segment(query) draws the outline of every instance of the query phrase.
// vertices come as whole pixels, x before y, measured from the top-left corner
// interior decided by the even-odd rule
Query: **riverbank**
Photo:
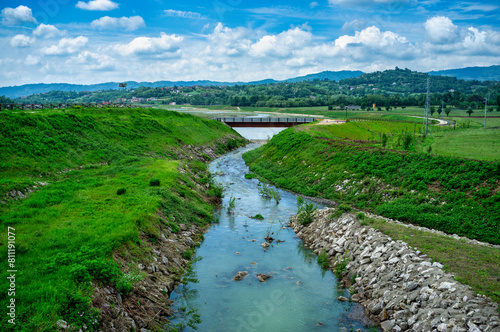
[[[336,301],[337,296],[347,296],[347,290],[338,283],[332,272],[321,270],[312,251],[304,247],[303,243],[290,228],[284,227],[297,210],[297,195],[278,189],[281,198],[278,204],[272,199],[259,194],[259,180],[245,178],[248,169],[241,157],[241,153],[256,148],[256,143],[245,147],[227,154],[213,161],[209,167],[219,183],[224,186],[223,208],[215,214],[218,222],[213,224],[204,235],[204,240],[196,251],[196,261],[192,267],[193,275],[198,282],[178,286],[171,296],[179,318],[171,324],[184,324],[190,320],[189,312],[199,314],[198,331],[229,331],[233,332],[268,331],[310,331],[316,329],[324,329],[330,331],[369,330],[373,322],[367,321],[361,306]],[[193,327],[188,326],[182,331],[194,331]],[[233,279],[238,274],[238,281]]]
[[[316,210],[313,221],[307,225],[302,225],[296,217],[292,218],[290,225],[300,238],[316,253],[326,255],[328,263],[340,274],[345,285],[350,289],[352,301],[361,303],[372,318],[378,320],[383,331],[498,331],[500,323],[498,305],[485,296],[474,293],[470,287],[457,282],[452,274],[444,272],[440,263],[431,261],[429,257],[414,249],[402,241],[396,241],[369,226],[365,225],[352,214],[348,213],[336,216],[335,209]]]
[[[205,163],[247,142],[232,129],[219,123],[175,112],[150,109],[93,109],[71,108],[36,112],[8,111],[0,113],[1,156],[0,209],[3,238],[7,238],[7,228],[15,235],[15,298],[5,292],[0,293],[0,301],[5,313],[8,303],[15,299],[14,324],[3,320],[0,324],[1,331],[107,330],[152,329],[163,327],[168,320],[169,292],[179,283],[196,244],[202,241],[202,231],[213,221],[213,208],[221,202],[222,188],[214,182]],[[2,261],[7,262],[7,242],[1,242]],[[1,274],[4,281],[8,275],[5,268]]]

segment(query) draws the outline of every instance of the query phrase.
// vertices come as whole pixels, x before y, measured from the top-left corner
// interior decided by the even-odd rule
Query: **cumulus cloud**
[[[458,28],[448,17],[440,16],[436,16],[427,20],[424,24],[425,29],[428,37],[431,42],[437,44],[446,44],[456,42],[459,36],[458,32]]]
[[[60,30],[55,27],[55,26],[41,23],[34,31],[33,29],[33,35],[37,37],[49,38],[53,38],[63,34]]]
[[[9,7],[3,9],[1,13],[2,19],[2,23],[6,25],[15,25],[21,23],[37,23],[36,19],[33,17],[32,10],[26,6],[21,5],[13,9]]]
[[[69,65],[75,64],[84,66],[85,70],[90,70],[107,71],[116,69],[115,65],[116,61],[111,57],[105,54],[100,53],[92,52],[86,50],[79,53],[75,56],[70,58],[67,62],[68,66]]]
[[[91,27],[101,29],[124,29],[128,31],[133,31],[146,26],[143,18],[141,16],[123,17],[118,18],[114,17],[105,16],[91,22]]]
[[[311,2],[309,5],[310,8],[314,8],[318,6],[319,5],[318,2],[314,1],[315,2]]]
[[[202,53],[211,55],[226,56],[238,56],[246,53],[249,48],[251,43],[250,36],[250,30],[243,27],[234,28],[224,27],[222,23],[219,22],[211,34],[207,35],[206,37],[209,44]],[[218,61],[216,58],[214,61]]]
[[[359,32],[356,32],[354,36],[346,35],[337,38],[334,43],[335,47],[339,52],[343,50],[350,50],[354,54],[361,58],[372,56],[374,54],[384,54],[390,57],[397,58],[402,58],[413,57],[415,52],[414,46],[410,44],[406,38],[390,31],[385,31],[383,32],[375,26],[371,26]]]
[[[277,35],[268,35],[264,36],[250,47],[249,54],[256,57],[275,56],[283,57],[288,56],[295,50],[302,49],[305,45],[309,44],[312,39],[312,33],[301,28],[297,27],[296,28],[288,30]]]
[[[191,19],[199,19],[204,18],[200,13],[187,11],[182,11],[169,9],[163,11],[165,16],[170,17],[177,17]]]
[[[21,34],[17,34],[19,35],[15,35],[10,41],[10,44],[12,47],[19,48],[27,47],[31,45],[35,40],[34,38]]]
[[[75,7],[85,10],[94,11],[109,11],[118,8],[119,6],[118,4],[112,1],[108,0],[92,0],[87,3],[79,0]]]
[[[114,49],[122,55],[143,54],[158,54],[166,52],[174,52],[178,50],[180,44],[184,39],[184,37],[173,34],[174,35],[168,35],[162,31],[160,37],[138,37],[134,39],[128,44],[123,44],[115,45]]]
[[[67,55],[76,53],[86,46],[88,42],[88,38],[83,36],[79,36],[75,38],[65,38],[61,39],[57,45],[53,45],[49,47],[42,48],[42,53],[46,55]]]

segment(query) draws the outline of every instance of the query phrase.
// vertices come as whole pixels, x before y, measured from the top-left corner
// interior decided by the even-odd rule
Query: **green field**
[[[186,146],[210,146],[222,153],[240,145],[245,141],[231,129],[217,122],[175,112],[149,109],[76,109],[50,110],[35,113],[23,112],[0,112],[0,152],[1,172],[0,193],[2,197],[13,190],[24,192],[28,196],[23,199],[5,199],[0,206],[2,233],[0,238],[1,260],[7,261],[7,231],[10,227],[16,235],[16,324],[14,328],[4,319],[0,322],[1,331],[54,331],[57,320],[62,319],[78,329],[85,325],[91,330],[96,330],[100,315],[91,302],[95,285],[111,285],[125,296],[133,290],[134,283],[141,278],[141,272],[130,268],[139,262],[148,263],[145,253],[160,238],[160,228],[170,228],[176,232],[179,223],[205,225],[212,221],[211,197],[221,196],[221,189],[214,184],[204,163],[187,157],[192,156]],[[7,292],[1,292],[0,299],[4,318],[8,301]],[[113,253],[129,258],[127,262],[118,264],[113,258]],[[4,281],[8,275],[5,269],[0,274]],[[154,178],[159,180],[159,186],[152,186]],[[201,156],[206,162],[211,158]],[[37,189],[29,194],[28,189]]]

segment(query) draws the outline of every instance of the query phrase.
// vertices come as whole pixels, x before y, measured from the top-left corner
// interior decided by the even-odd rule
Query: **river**
[[[202,321],[197,325],[199,331],[309,331],[313,330],[334,331],[366,330],[366,321],[360,306],[354,303],[337,301],[338,296],[348,296],[348,291],[339,285],[335,275],[329,270],[322,270],[317,261],[317,256],[298,239],[292,229],[285,227],[290,217],[297,212],[296,195],[279,189],[282,198],[279,205],[272,200],[261,197],[258,191],[258,179],[244,179],[248,169],[240,155],[260,145],[254,143],[227,154],[213,161],[209,166],[210,170],[224,187],[223,208],[215,213],[218,223],[214,223],[206,233],[204,240],[196,252],[197,257],[202,257],[193,266],[198,283],[190,283],[178,287],[170,294],[179,318],[172,322],[186,324],[187,320],[184,313],[194,310]],[[249,271],[248,275],[241,281],[233,281],[233,276],[240,271]],[[265,250],[261,245],[269,234],[276,240]],[[236,197],[234,214],[229,214],[227,208],[231,197]],[[259,272],[273,276],[264,282],[259,282],[256,276]],[[248,218],[260,213],[265,219],[261,220]],[[194,331],[189,326],[182,331]]]

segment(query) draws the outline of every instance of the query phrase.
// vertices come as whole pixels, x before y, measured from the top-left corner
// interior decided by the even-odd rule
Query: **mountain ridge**
[[[120,82],[109,82],[93,84],[49,83],[24,84],[26,85],[14,86],[0,87],[0,96],[4,95],[10,98],[15,98],[32,95],[38,93],[43,93],[55,90],[60,91],[72,91],[79,92],[86,91],[93,92],[101,90],[119,89],[119,83],[127,83],[127,89],[133,89],[141,86],[150,87],[183,86],[192,86],[196,85],[205,86],[213,85],[222,86],[247,85],[258,84],[265,84],[287,82],[297,82],[305,80],[321,79],[340,80],[346,78],[356,77],[364,73],[360,71],[326,71],[322,72],[283,80],[266,79],[257,81],[245,82],[224,82],[207,80],[185,81],[167,81],[143,82],[132,81]]]
[[[245,82],[224,82],[207,80],[185,81],[163,81],[147,82],[127,81],[127,89],[134,89],[142,86],[147,87],[188,86],[198,85],[203,86],[213,85],[218,86],[251,85],[280,83],[284,82],[291,83],[314,79],[325,80],[325,79],[339,81],[344,79],[360,77],[364,73],[361,71],[354,71],[345,70],[341,71],[326,71],[282,80],[266,79],[257,81]],[[89,84],[51,83],[44,83],[28,84],[17,86],[0,87],[0,96],[4,95],[10,98],[15,98],[53,91],[70,91],[81,92],[86,91],[93,92],[101,90],[117,90],[120,82],[104,82],[106,83]],[[487,67],[469,67],[428,72],[427,74],[434,76],[441,76],[456,77],[457,79],[487,81],[486,80],[500,81],[500,64]]]

